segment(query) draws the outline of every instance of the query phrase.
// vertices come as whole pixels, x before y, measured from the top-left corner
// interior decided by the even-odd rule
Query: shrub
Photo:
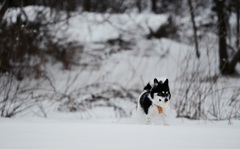
[[[54,36],[51,30],[47,24],[43,23],[44,18],[40,14],[37,18],[32,21],[24,20],[21,18],[21,14],[17,16],[16,22],[12,22],[2,21],[1,27],[0,38],[0,73],[6,73],[14,74],[19,81],[25,78],[25,77],[32,78],[32,77],[37,78],[41,77],[42,73],[45,72],[45,67],[46,63],[50,61],[55,62],[53,61],[62,62],[64,69],[70,69],[72,64],[75,64],[74,60],[75,60],[76,51],[78,46],[76,43],[64,43],[64,44],[60,42],[62,37],[60,39]],[[56,38],[57,40],[52,41]]]

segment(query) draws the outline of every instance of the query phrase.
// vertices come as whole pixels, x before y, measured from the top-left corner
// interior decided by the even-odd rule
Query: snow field
[[[121,148],[129,149],[136,148],[140,149],[151,148],[160,148],[177,149],[181,148],[186,149],[224,149],[228,148],[235,149],[239,149],[240,145],[240,131],[239,126],[223,125],[224,124],[216,125],[207,124],[205,125],[187,125],[186,124],[168,126],[156,125],[119,124],[89,123],[83,123],[80,121],[63,122],[46,120],[30,121],[8,120],[1,119],[0,126],[0,148],[3,149],[67,149],[75,149],[79,148],[90,149],[123,149]]]

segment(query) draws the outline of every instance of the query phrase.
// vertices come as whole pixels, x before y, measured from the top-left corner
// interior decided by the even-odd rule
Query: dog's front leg
[[[157,110],[156,109],[153,105],[151,106],[150,106],[148,111],[147,118],[147,124],[154,125],[154,119],[156,115]]]
[[[165,126],[169,126],[170,124],[168,118],[166,114],[164,114],[163,117],[163,123]]]
[[[151,120],[148,114],[146,117],[146,124],[149,125],[151,124]]]

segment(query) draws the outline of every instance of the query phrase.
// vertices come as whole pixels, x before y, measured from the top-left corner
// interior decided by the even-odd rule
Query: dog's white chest
[[[139,118],[140,121],[139,122],[147,124],[162,124],[166,125],[168,124],[167,119],[167,112],[168,108],[166,107],[161,107],[154,105],[152,105],[149,107],[148,114],[145,114],[143,111],[138,113],[140,117],[139,116],[140,120]]]
[[[148,115],[151,116],[159,116],[164,114],[166,112],[164,110],[166,109],[159,106],[153,105],[149,108]]]

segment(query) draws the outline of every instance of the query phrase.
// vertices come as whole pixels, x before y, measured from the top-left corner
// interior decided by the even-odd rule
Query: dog
[[[160,124],[169,125],[167,118],[167,114],[169,107],[169,102],[171,98],[171,95],[168,83],[168,79],[159,79],[155,78],[154,80],[150,82],[143,88],[143,92],[141,94],[138,99],[137,112],[138,120],[146,124]]]

